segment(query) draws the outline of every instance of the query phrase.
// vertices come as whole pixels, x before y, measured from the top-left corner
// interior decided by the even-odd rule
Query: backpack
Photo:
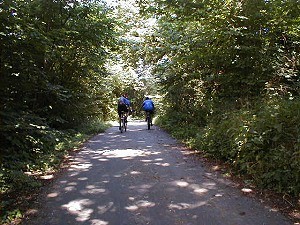
[[[152,101],[153,100],[145,100],[143,104],[143,110],[147,111],[151,111],[154,110],[154,105]]]

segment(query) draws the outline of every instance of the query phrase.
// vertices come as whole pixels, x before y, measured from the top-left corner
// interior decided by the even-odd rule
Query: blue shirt
[[[154,110],[154,104],[152,100],[149,99],[144,101],[142,106],[143,108],[143,110],[150,111]]]
[[[130,100],[129,100],[123,96],[121,96],[119,100],[119,102],[121,102],[128,106],[130,106]]]

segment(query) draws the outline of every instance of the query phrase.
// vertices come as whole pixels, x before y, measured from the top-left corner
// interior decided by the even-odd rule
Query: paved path
[[[84,145],[83,149],[72,159],[70,168],[58,178],[44,195],[44,199],[40,200],[43,204],[34,210],[35,214],[31,219],[22,224],[34,225],[64,225],[68,224],[77,225],[172,225],[288,225],[292,223],[277,212],[246,196],[239,190],[233,187],[232,183],[205,169],[201,162],[188,154],[175,140],[155,126],[150,130],[146,130],[146,122],[128,122],[128,132],[121,134],[115,126],[109,129],[105,133],[97,135]]]

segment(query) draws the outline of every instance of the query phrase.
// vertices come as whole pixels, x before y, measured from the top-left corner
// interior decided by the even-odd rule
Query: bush
[[[242,109],[228,112],[210,119],[210,123],[198,134],[194,142],[195,147],[199,148],[214,157],[220,158],[227,162],[231,163],[234,169],[240,174],[245,174],[250,175],[258,186],[275,190],[279,192],[287,193],[297,197],[300,192],[300,179],[299,175],[300,157],[300,101],[283,99],[267,102],[264,104],[259,104],[251,110]]]
[[[29,192],[34,193],[36,189],[42,185],[42,183],[38,176],[53,173],[59,169],[62,161],[69,151],[78,147],[93,134],[104,131],[109,125],[105,124],[99,120],[97,120],[84,125],[76,130],[56,130],[48,128],[42,128],[32,129],[29,131],[20,129],[18,130],[19,136],[14,136],[14,143],[17,143],[12,147],[3,149],[5,154],[1,163],[0,178],[0,196],[3,200],[1,207],[3,211],[3,215],[0,219],[1,222],[8,222],[16,217],[18,217],[22,214],[15,199],[10,198],[11,195],[16,195],[21,198],[24,195]],[[31,138],[23,141],[21,137],[26,137],[25,131],[33,136],[33,132],[38,139]]]
[[[190,115],[185,114],[178,112],[170,112],[169,114],[161,115],[157,118],[155,122],[157,124],[171,133],[173,137],[183,140],[185,143],[189,143],[195,137],[197,133],[195,131],[199,130],[199,124],[196,124],[202,119],[197,119],[197,117],[190,118]]]
[[[276,191],[294,196],[299,196],[300,192],[300,176],[299,172],[300,164],[300,99],[270,99],[272,100],[262,102],[257,100],[253,101],[245,107],[239,107],[239,109],[228,103],[218,104],[213,113],[206,118],[202,115],[201,117],[194,117],[189,114],[171,111],[167,112],[157,120],[157,123],[166,130],[170,131],[173,136],[182,140],[192,147],[200,150],[210,157],[221,160],[232,165],[232,168],[237,174],[247,176],[247,179],[251,179],[258,187],[271,189]],[[203,125],[206,120],[208,124]]]

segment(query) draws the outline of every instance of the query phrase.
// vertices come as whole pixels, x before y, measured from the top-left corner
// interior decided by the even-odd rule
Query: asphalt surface
[[[42,196],[37,207],[31,210],[31,217],[22,223],[28,225],[64,225],[68,224],[77,225],[171,225],[289,225],[293,223],[275,210],[246,195],[231,182],[223,178],[219,175],[206,169],[204,165],[165,132],[154,125],[151,130],[146,130],[146,122],[136,122],[130,121],[127,132],[121,134],[116,126],[112,127],[105,132],[94,137],[83,146],[82,150],[71,159],[69,169],[59,176]]]

